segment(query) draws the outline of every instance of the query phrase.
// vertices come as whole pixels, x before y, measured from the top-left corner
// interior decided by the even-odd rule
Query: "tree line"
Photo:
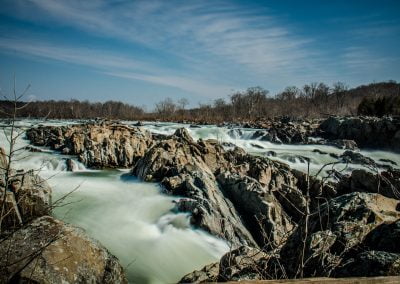
[[[255,120],[259,118],[271,118],[279,116],[310,118],[317,118],[329,115],[373,115],[377,116],[388,115],[400,115],[400,84],[393,81],[364,85],[350,89],[345,83],[337,82],[330,86],[324,83],[313,83],[307,84],[300,88],[295,86],[289,86],[274,96],[270,95],[268,90],[258,87],[253,87],[241,92],[235,92],[226,99],[222,98],[213,101],[207,104],[201,104],[196,108],[186,110],[180,103],[174,103],[169,97],[156,105],[165,107],[156,107],[152,118],[166,120],[180,120],[212,122],[235,121],[244,121]],[[362,107],[367,102],[367,106],[374,105],[374,109]]]
[[[74,100],[66,101],[63,100],[59,101],[50,100],[46,101],[20,102],[19,103],[18,107],[22,107],[18,112],[19,117],[24,117],[41,118],[45,117],[55,119],[87,119],[100,117],[101,118],[113,119],[134,120],[139,118],[144,115],[144,110],[139,107],[116,101],[107,101],[103,103],[98,102],[94,102]],[[7,117],[13,107],[13,102],[9,101],[0,101],[0,117]]]
[[[62,119],[84,119],[101,117],[111,119],[134,120],[151,120],[209,122],[247,121],[262,118],[271,118],[279,116],[310,118],[322,117],[328,115],[373,115],[377,116],[388,115],[400,115],[400,84],[394,81],[389,81],[359,86],[352,89],[342,82],[335,83],[330,86],[321,82],[307,84],[301,87],[290,86],[275,95],[271,95],[268,90],[258,87],[251,87],[244,91],[236,92],[225,98],[219,98],[207,103],[203,103],[193,108],[187,108],[189,101],[184,98],[174,101],[169,97],[155,104],[153,111],[147,112],[140,107],[115,101],[108,101],[104,103],[74,100],[66,101],[34,101],[27,104],[20,102],[24,106],[19,112],[20,117],[44,117]],[[0,117],[7,117],[7,110],[13,109],[12,103],[7,101],[0,101]]]

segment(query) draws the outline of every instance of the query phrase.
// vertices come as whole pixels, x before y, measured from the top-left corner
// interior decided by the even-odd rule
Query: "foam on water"
[[[193,229],[189,224],[188,214],[174,212],[174,198],[160,194],[160,187],[156,184],[142,182],[120,170],[88,170],[79,162],[73,160],[75,172],[66,172],[65,160],[71,157],[58,154],[52,151],[27,153],[26,157],[13,166],[22,169],[40,169],[39,174],[48,181],[53,190],[53,200],[57,200],[76,189],[73,193],[64,200],[64,206],[58,207],[52,212],[56,217],[75,225],[84,228],[89,235],[98,240],[120,259],[121,264],[125,267],[129,281],[133,283],[175,283],[184,275],[203,266],[216,261],[229,249],[227,243],[200,230]],[[6,149],[7,143],[4,132],[0,136],[0,145]],[[16,147],[24,147],[28,145],[27,140],[19,139]],[[21,123],[20,126],[27,126],[29,122]],[[63,125],[59,121],[51,124]]]
[[[319,172],[322,167],[327,164],[339,161],[328,154],[340,156],[345,150],[326,145],[305,145],[275,144],[270,142],[252,138],[257,129],[220,127],[213,125],[202,126],[193,128],[186,124],[169,123],[156,124],[149,122],[144,124],[144,128],[154,133],[165,134],[169,135],[174,133],[177,128],[185,127],[194,139],[214,139],[241,147],[251,154],[262,156],[267,156],[271,159],[283,162],[295,169],[306,171],[308,166],[303,157],[310,159],[310,170],[311,174],[315,174]],[[378,163],[389,165],[391,163],[379,161],[382,159],[387,159],[393,161],[400,167],[400,155],[386,151],[360,150],[361,154],[371,158]],[[360,165],[339,163],[334,165],[336,170],[346,169],[347,172],[357,168],[366,168]],[[319,150],[327,154],[319,154],[313,150]],[[333,166],[328,166],[324,169],[329,170]]]
[[[27,157],[13,166],[24,169],[36,169],[41,168],[40,175],[48,179],[53,189],[53,201],[58,199],[77,187],[78,189],[65,200],[68,205],[56,208],[54,213],[56,217],[85,229],[89,235],[98,240],[120,259],[127,272],[129,281],[133,283],[169,283],[176,282],[185,274],[217,260],[228,250],[228,244],[200,230],[195,230],[189,226],[188,214],[174,212],[174,197],[162,195],[157,184],[145,183],[140,181],[121,170],[89,170],[72,157],[59,154],[47,149],[47,151],[28,153]],[[294,168],[306,171],[307,165],[301,157],[307,157],[311,160],[310,169],[312,173],[317,173],[324,164],[337,161],[334,157],[313,152],[314,148],[332,154],[341,155],[344,150],[329,146],[317,145],[280,145],[251,138],[256,130],[252,129],[219,127],[211,125],[198,127],[174,123],[145,123],[145,128],[154,133],[171,134],[181,127],[186,127],[193,139],[215,139],[221,142],[232,143],[255,155],[266,156],[274,152],[276,156],[269,158],[285,162]],[[372,158],[376,161],[380,159],[389,159],[400,165],[400,155],[383,151],[363,151],[362,154]],[[66,172],[66,158],[73,158],[75,172]],[[63,125],[77,122],[71,121],[47,121],[46,125]],[[0,146],[4,147],[7,142],[3,132],[0,132]],[[16,148],[28,146],[27,140],[19,139]],[[17,123],[22,127],[36,122],[24,120]],[[350,169],[360,168],[360,165],[349,165]],[[335,167],[336,169],[345,168],[344,163]],[[124,122],[130,125],[134,122]]]

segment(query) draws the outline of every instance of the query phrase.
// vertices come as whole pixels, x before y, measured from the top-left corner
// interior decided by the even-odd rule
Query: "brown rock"
[[[127,283],[123,270],[116,258],[97,242],[89,238],[80,230],[64,223],[49,216],[44,216],[35,220],[29,224],[16,231],[4,241],[0,247],[0,265],[1,269],[0,274],[0,282],[5,283],[11,281],[28,283]]]

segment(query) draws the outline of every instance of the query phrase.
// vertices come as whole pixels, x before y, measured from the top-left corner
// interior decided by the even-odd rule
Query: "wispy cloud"
[[[363,46],[353,46],[346,48],[342,56],[342,61],[346,68],[348,68],[353,74],[354,72],[363,73],[366,69],[375,71],[386,66],[391,62],[395,60],[399,61],[399,57],[395,58],[388,56],[377,56],[371,51],[367,48]]]
[[[114,76],[177,88],[186,91],[211,97],[226,95],[231,89],[246,88],[252,83],[281,88],[289,84],[302,84],[310,80],[348,80],[348,75],[355,72],[366,74],[369,66],[374,66],[374,70],[382,70],[394,57],[363,45],[356,41],[377,35],[389,37],[398,31],[398,23],[392,26],[388,23],[380,29],[376,24],[381,15],[361,16],[355,19],[349,18],[324,19],[324,23],[348,27],[348,29],[339,28],[329,33],[320,32],[320,36],[312,33],[305,33],[297,22],[284,20],[288,19],[275,11],[256,5],[243,5],[238,2],[225,0],[207,1],[154,0],[138,1],[104,0],[84,1],[76,0],[64,1],[42,0],[9,0],[9,5],[5,5],[0,9],[10,9],[8,14],[46,26],[51,26],[55,29],[68,27],[78,31],[79,35],[86,34],[90,37],[98,37],[118,42],[123,49],[114,46],[113,53],[106,50],[82,48],[79,44],[73,43],[69,46],[60,43],[52,44],[41,39],[21,41],[4,38],[0,40],[0,49],[15,49],[30,55],[90,66],[101,72]],[[137,49],[145,50],[146,56],[134,54]]]
[[[171,75],[171,70],[162,69],[156,66],[152,66],[145,62],[122,56],[96,49],[81,48],[69,46],[62,46],[30,40],[29,41],[12,38],[0,38],[0,49],[3,49],[28,55],[91,67],[98,71],[108,75],[123,78],[144,81],[152,83],[176,88],[205,97],[221,96],[231,91],[231,87],[212,84],[207,84],[206,82],[177,75]]]
[[[290,28],[278,20],[278,16],[264,10],[248,9],[243,13],[243,8],[224,1],[202,2],[160,1],[117,1],[113,3],[109,1],[53,1],[31,0],[29,5],[21,5],[28,9],[36,9],[39,15],[45,13],[47,17],[61,23],[89,32],[117,38],[145,45],[149,47],[177,54],[183,58],[200,61],[206,59],[215,61],[241,65],[260,75],[276,72],[289,73],[297,71],[307,62],[308,66],[312,65],[317,52],[311,48],[312,39],[299,36],[291,32]]]

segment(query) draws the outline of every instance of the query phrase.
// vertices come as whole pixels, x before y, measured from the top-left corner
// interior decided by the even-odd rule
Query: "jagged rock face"
[[[191,212],[192,224],[200,227],[218,236],[225,238],[236,246],[243,244],[257,246],[253,240],[260,246],[276,247],[282,244],[300,218],[306,202],[304,195],[306,185],[306,175],[291,170],[287,165],[259,157],[255,157],[245,153],[243,149],[237,148],[227,152],[215,141],[211,140],[194,142],[184,129],[178,131],[172,136],[155,144],[136,164],[132,173],[147,181],[161,181],[168,193],[185,197],[177,202],[177,208],[181,210]],[[310,189],[312,195],[329,197],[326,188],[316,181]]]
[[[34,128],[27,131],[27,138],[37,146],[49,146],[53,149],[61,151],[65,154],[77,155],[80,161],[87,166],[95,168],[112,167],[130,167],[139,159],[152,144],[152,137],[149,131],[136,127],[131,127],[120,124],[104,124],[95,124],[75,125],[59,127],[45,126]]]
[[[347,194],[333,199],[321,206],[321,210],[311,215],[305,227],[305,221],[301,223],[282,248],[280,254],[280,258],[289,277],[300,276],[299,271],[303,259],[305,264],[303,270],[303,277],[324,276],[330,276],[335,270],[346,262],[362,245],[366,236],[385,223],[391,223],[400,219],[399,204],[398,200],[387,198],[379,194],[363,193],[356,192],[356,193]]]
[[[233,175],[225,172],[217,177],[219,182],[222,186],[225,195],[235,204],[238,209],[240,214],[245,218],[247,223],[251,225],[254,236],[259,244],[261,244],[268,240],[268,246],[272,248],[281,246],[288,236],[293,228],[293,225],[288,215],[283,210],[281,205],[270,190],[266,187],[264,187],[256,180],[247,176],[243,177],[239,175]]]
[[[24,172],[22,171],[18,172],[13,169],[10,173],[10,184],[8,189],[6,192],[6,212],[10,212],[3,221],[3,225],[6,227],[13,227],[19,225],[21,220],[25,222],[41,216],[50,214],[52,203],[51,194],[52,190],[46,181],[32,171]],[[1,204],[4,192],[4,185],[0,187],[0,202]]]
[[[168,193],[185,197],[177,202],[177,208],[183,211],[192,212],[191,223],[215,235],[229,240],[236,244],[241,244],[256,245],[251,235],[243,225],[240,217],[229,199],[225,199],[217,183],[213,172],[217,167],[217,162],[222,156],[223,148],[212,141],[202,141],[198,143],[194,143],[188,133],[184,130],[178,130],[172,138],[157,143],[149,150],[143,158],[138,161],[133,171],[134,174],[143,179],[149,181],[161,181]]]
[[[186,173],[174,177],[164,178],[162,183],[168,192],[172,194],[186,197],[177,201],[176,206],[178,210],[186,212],[191,212],[191,224],[207,231],[214,235],[228,240],[236,245],[241,244],[245,244],[257,246],[252,236],[248,230],[243,224],[242,219],[235,208],[231,201],[223,196],[215,179],[212,175],[208,175],[199,170],[191,170],[190,174]]]
[[[335,117],[331,117],[321,123],[321,124],[318,130],[323,137],[329,139],[345,139],[354,140],[360,147],[383,148],[390,149],[397,152],[400,152],[400,120],[395,118],[359,118],[361,117],[353,118],[346,118],[340,119]]]
[[[123,270],[117,259],[106,250],[102,245],[86,236],[81,230],[65,224],[49,216],[44,216],[35,220],[29,224],[16,231],[4,241],[0,248],[0,255],[5,256],[0,259],[0,282],[5,283],[11,281],[28,283],[127,283]]]

